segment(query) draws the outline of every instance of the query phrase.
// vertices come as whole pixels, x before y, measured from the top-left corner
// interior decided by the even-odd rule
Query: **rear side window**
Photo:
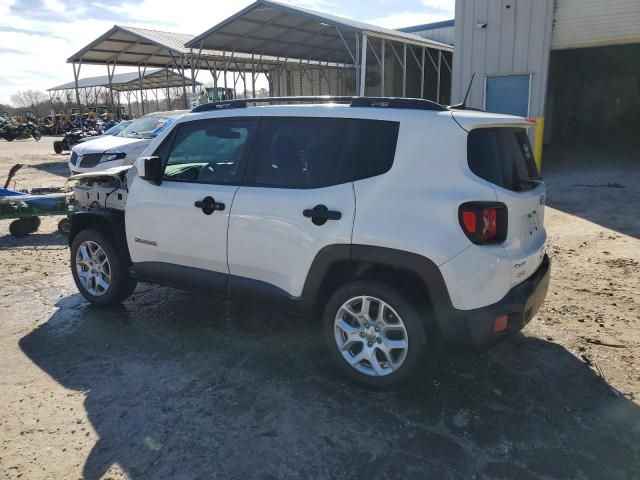
[[[487,129],[477,129],[470,132],[468,136],[468,164],[472,172],[481,178],[501,187],[514,191],[525,191],[535,188],[540,178],[533,156],[532,149],[525,129],[515,128],[491,128]]]
[[[355,180],[363,179],[383,174],[390,170],[395,156],[399,127],[399,123],[395,122],[367,120],[359,122],[360,129],[359,133],[357,167],[356,169]]]
[[[297,188],[302,189],[327,187],[381,174],[389,170],[393,162],[398,134],[398,124],[393,122],[351,119],[312,118],[264,118],[255,151],[252,177],[254,185],[283,188]]]

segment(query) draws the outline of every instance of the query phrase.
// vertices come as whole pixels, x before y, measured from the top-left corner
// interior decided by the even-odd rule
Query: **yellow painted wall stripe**
[[[544,137],[544,117],[537,117],[536,120],[535,132],[534,141],[534,158],[539,172],[540,171],[542,162],[543,145]]]

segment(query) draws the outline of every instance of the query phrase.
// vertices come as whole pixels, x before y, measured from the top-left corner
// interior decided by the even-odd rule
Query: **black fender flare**
[[[97,210],[80,211],[73,214],[70,219],[71,223],[71,229],[68,238],[69,246],[71,246],[75,238],[80,231],[90,228],[94,228],[100,231],[112,239],[115,244],[117,249],[122,253],[123,259],[130,263],[131,261],[126,236],[124,212],[120,212],[109,210]]]
[[[443,276],[438,266],[430,259],[418,254],[385,247],[356,244],[341,244],[327,246],[320,250],[314,259],[306,279],[301,299],[305,307],[311,307],[313,302],[317,298],[326,276],[336,264],[347,265],[351,272],[351,276],[356,276],[358,265],[364,264],[406,271],[410,272],[420,280],[429,294],[429,299],[437,318],[441,318],[443,313],[451,311],[453,307]]]

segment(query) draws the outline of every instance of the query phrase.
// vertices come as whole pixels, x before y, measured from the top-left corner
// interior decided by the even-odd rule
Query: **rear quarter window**
[[[469,169],[476,175],[493,184],[512,191],[526,191],[534,188],[541,179],[537,170],[528,136],[525,129],[519,128],[489,128],[472,130],[469,134],[467,153]]]

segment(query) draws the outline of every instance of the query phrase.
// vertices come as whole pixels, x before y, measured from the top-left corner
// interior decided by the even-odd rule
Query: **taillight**
[[[459,208],[459,222],[464,232],[472,242],[479,245],[486,244],[495,244],[504,242],[507,235],[508,218],[507,209],[503,203],[491,202],[469,202],[462,204]]]

